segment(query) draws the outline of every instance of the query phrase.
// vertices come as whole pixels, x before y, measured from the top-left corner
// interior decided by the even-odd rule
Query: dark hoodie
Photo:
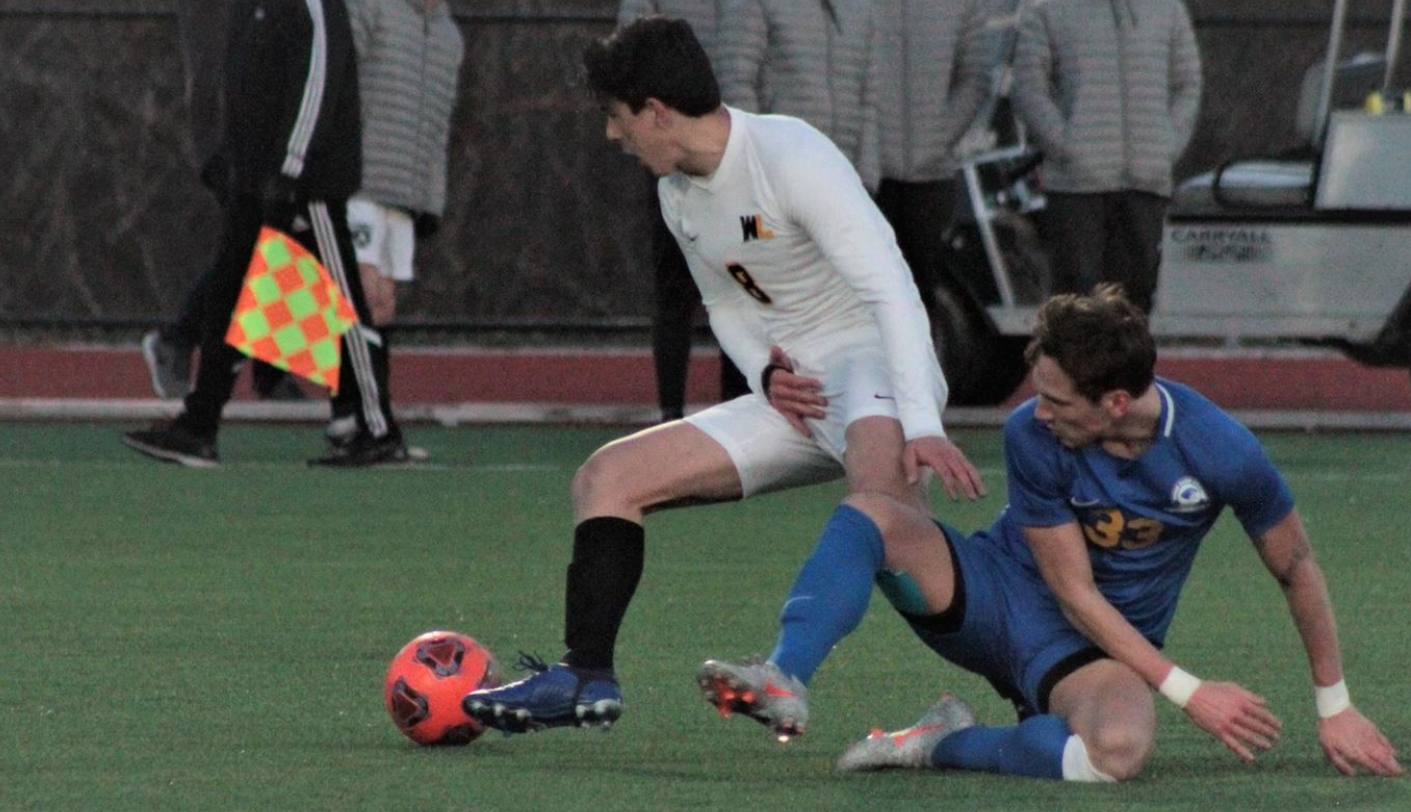
[[[350,197],[361,184],[361,121],[356,63],[348,14],[343,0],[235,0],[225,71],[225,128],[223,152],[235,192],[261,197],[294,195],[303,200]]]

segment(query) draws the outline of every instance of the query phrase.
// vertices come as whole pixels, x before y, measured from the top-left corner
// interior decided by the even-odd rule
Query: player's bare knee
[[[579,467],[572,482],[571,491],[575,506],[581,509],[588,506],[601,506],[607,502],[623,502],[628,493],[628,476],[625,466],[620,464],[618,455],[607,449],[600,449]]]
[[[1131,780],[1139,775],[1149,757],[1153,742],[1152,731],[1140,725],[1130,724],[1109,724],[1103,725],[1088,733],[1085,740],[1091,762],[1096,769],[1118,781]]]
[[[887,566],[904,569],[919,556],[926,556],[929,551],[927,529],[932,526],[929,519],[911,506],[886,493],[865,492],[849,495],[844,503],[864,513],[877,527],[882,536]]]
[[[629,513],[649,510],[660,498],[658,484],[645,473],[651,470],[643,465],[640,456],[615,443],[597,450],[577,470],[570,488],[576,512],[581,515],[621,515],[624,510]]]
[[[850,494],[844,499],[843,504],[864,514],[876,525],[885,542],[902,520],[905,507],[892,496],[884,493],[870,491]]]

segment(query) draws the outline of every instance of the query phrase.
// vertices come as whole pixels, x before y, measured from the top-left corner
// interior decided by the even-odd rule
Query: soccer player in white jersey
[[[606,135],[658,176],[663,215],[689,261],[719,343],[752,382],[753,393],[614,442],[596,451],[575,476],[573,491],[577,528],[567,579],[566,654],[559,664],[511,685],[467,695],[466,711],[492,728],[513,732],[568,725],[611,724],[622,711],[622,697],[612,668],[616,635],[642,572],[645,515],[668,507],[735,500],[772,491],[846,477],[851,493],[879,493],[924,510],[926,469],[935,472],[952,498],[983,496],[980,475],[943,430],[941,416],[947,392],[921,300],[890,229],[846,158],[818,131],[796,118],[751,115],[722,105],[710,62],[689,26],[681,20],[650,16],[629,25],[585,51],[586,81],[607,114]]]

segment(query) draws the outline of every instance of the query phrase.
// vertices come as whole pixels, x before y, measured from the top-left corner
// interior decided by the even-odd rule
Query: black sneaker
[[[121,437],[124,444],[149,457],[190,467],[213,468],[219,465],[217,446],[214,437],[201,437],[177,422],[157,423],[148,430],[128,432]]]
[[[143,336],[141,347],[144,360],[148,368],[154,393],[161,399],[179,399],[188,394],[190,387],[191,361],[191,348],[184,349],[165,339],[159,330],[152,330]]]
[[[407,465],[411,460],[402,438],[398,432],[378,438],[366,433],[360,433],[344,445],[342,449],[326,457],[309,460],[310,467],[351,468]]]
[[[349,448],[360,436],[355,415],[334,416],[327,425],[325,431],[325,438],[331,455],[345,455]],[[413,445],[406,445],[407,459],[412,462],[428,462],[431,457],[430,452],[424,447]]]

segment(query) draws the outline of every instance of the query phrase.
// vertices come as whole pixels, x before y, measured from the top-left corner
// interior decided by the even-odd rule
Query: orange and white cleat
[[[747,715],[765,725],[782,743],[804,734],[808,723],[807,688],[797,679],[784,673],[773,663],[755,658],[742,663],[707,660],[698,673],[698,682],[705,700],[716,707],[722,718],[728,718],[736,713]]]
[[[969,705],[947,692],[911,727],[893,732],[875,730],[865,739],[849,747],[837,762],[837,769],[849,772],[899,768],[925,769],[933,766],[931,756],[937,744],[949,734],[975,725],[978,719]]]

